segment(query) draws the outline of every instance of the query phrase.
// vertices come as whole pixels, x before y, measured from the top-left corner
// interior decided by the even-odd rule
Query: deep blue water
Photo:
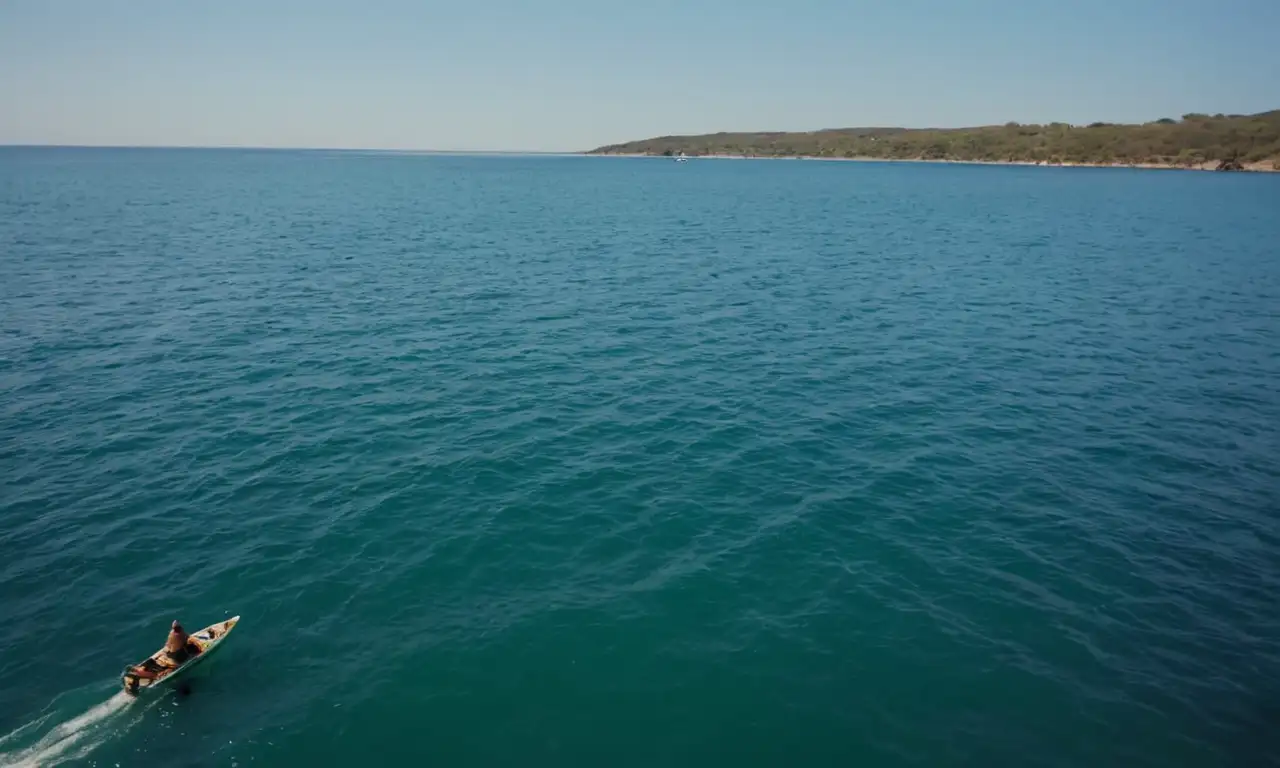
[[[0,149],[0,727],[0,764],[68,760],[90,765],[820,766],[1222,766],[1278,764],[1280,717],[1280,176],[913,164],[435,156],[317,152],[12,149]],[[119,669],[158,648],[173,617],[198,627],[234,613],[243,623],[190,680],[191,689],[130,702],[115,695]]]

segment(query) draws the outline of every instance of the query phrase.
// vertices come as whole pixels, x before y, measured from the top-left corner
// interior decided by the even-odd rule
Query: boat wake
[[[60,713],[73,708],[59,705],[66,698],[80,698],[73,692],[59,696],[39,718],[0,738],[0,766],[7,768],[46,767],[82,758],[113,737],[133,723],[126,718],[127,710],[137,700],[120,690],[106,700],[92,706],[74,717],[61,721],[46,729],[49,722],[57,720]]]

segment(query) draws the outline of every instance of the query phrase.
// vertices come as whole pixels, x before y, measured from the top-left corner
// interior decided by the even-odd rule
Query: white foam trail
[[[9,768],[43,768],[86,755],[113,734],[104,731],[104,726],[136,700],[122,691],[77,716],[56,725],[46,733],[34,745],[12,752],[0,753],[0,765]],[[31,723],[23,726],[12,733],[0,738],[0,745],[7,743],[38,726],[50,717],[46,715]],[[88,737],[96,737],[87,742]]]

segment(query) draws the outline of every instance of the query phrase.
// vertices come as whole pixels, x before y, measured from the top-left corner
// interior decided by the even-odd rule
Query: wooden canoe
[[[126,668],[122,674],[122,683],[126,692],[136,696],[142,689],[153,687],[169,680],[200,662],[218,647],[239,621],[239,615],[223,621],[213,624],[189,635],[187,647],[189,655],[182,663],[175,663],[162,648],[143,661]]]

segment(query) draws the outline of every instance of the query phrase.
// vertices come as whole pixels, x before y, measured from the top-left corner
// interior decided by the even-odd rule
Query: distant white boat
[[[687,162],[689,158],[682,152],[674,158],[675,162],[680,163]]]

